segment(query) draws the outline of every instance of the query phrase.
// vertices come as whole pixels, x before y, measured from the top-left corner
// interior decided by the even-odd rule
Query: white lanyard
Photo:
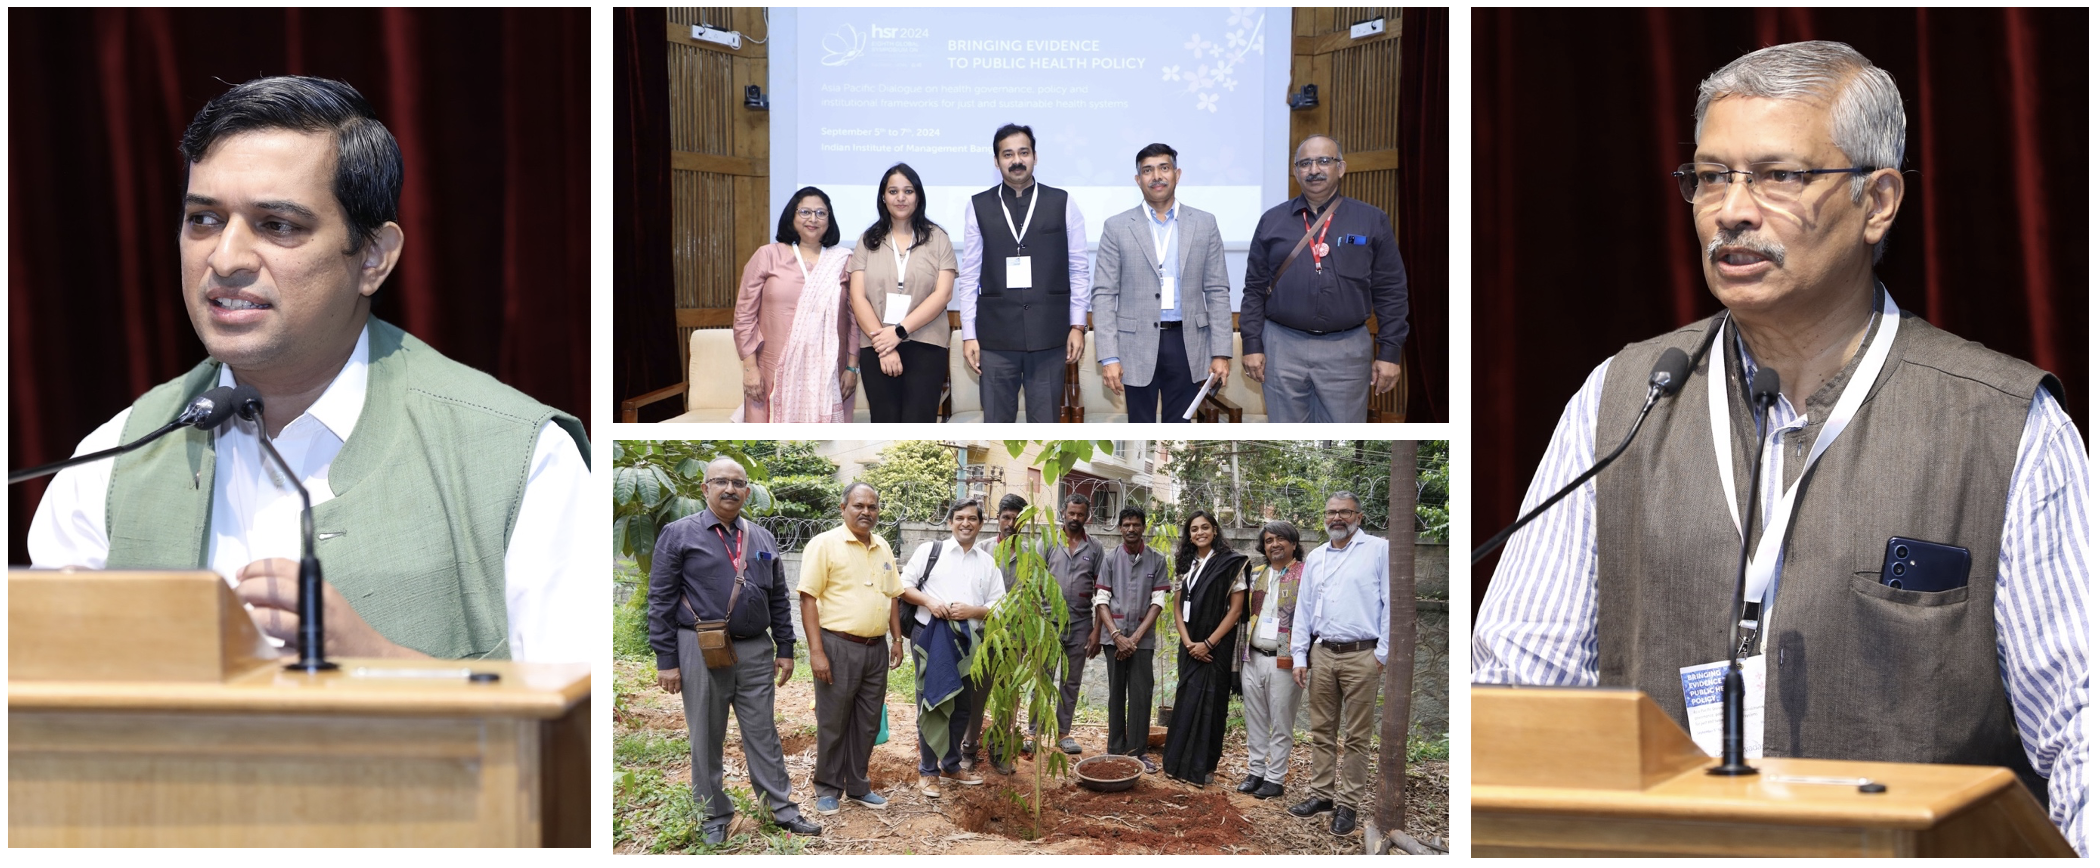
[[[1851,422],[1878,377],[1890,351],[1901,316],[1885,288],[1880,288],[1882,300],[1880,316],[1871,344],[1810,449],[1795,483],[1787,487],[1770,512],[1772,518],[1747,566],[1743,602],[1761,604],[1778,573],[1781,550],[1787,534],[1801,482],[1806,480],[1814,463]],[[1727,385],[1732,376],[1719,375],[1728,365],[1725,352],[1717,345],[1710,356],[1708,399],[1712,438],[1725,496],[1739,534],[1744,533],[1744,521],[1737,506],[1732,463],[1732,432],[1727,415]],[[1755,629],[1758,624],[1745,619],[1743,626]],[[1765,467],[1767,473],[1777,472],[1777,468]],[[1761,438],[1757,449],[1766,448]]]
[[[1030,204],[1019,230],[1015,230],[1009,209],[1005,206],[1002,193],[1000,199],[1001,212],[1017,245],[1025,247],[1022,239],[1032,221],[1033,213],[1039,197],[1037,193],[1037,185],[1032,184],[1030,190]]]
[[[791,254],[801,273],[804,280],[805,287],[807,287],[811,274],[810,268],[804,265],[800,252],[799,244],[789,244]],[[821,263],[822,252],[820,249],[818,256]]]
[[[896,267],[896,279],[898,292],[902,293],[904,289],[905,273],[913,252],[909,249],[900,251],[892,234],[890,239],[892,248],[893,260]]]
[[[1167,255],[1176,231],[1178,221],[1174,210],[1178,207],[1178,203],[1170,207],[1168,213],[1168,220],[1164,238],[1160,235],[1159,228],[1156,223],[1152,227],[1152,231],[1155,241],[1156,261],[1159,265],[1160,277],[1164,280],[1167,261]]]

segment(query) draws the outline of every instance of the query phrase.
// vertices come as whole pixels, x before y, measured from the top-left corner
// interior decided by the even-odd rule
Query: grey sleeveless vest
[[[2025,758],[1999,672],[1993,611],[1998,553],[2014,461],[2036,385],[2061,393],[2053,375],[1944,332],[1905,310],[1888,360],[1851,425],[1833,442],[1802,483],[1766,630],[1765,752],[1768,756],[1991,765],[2011,767],[2046,804],[2045,788]],[[1719,316],[1625,348],[1607,370],[1595,437],[1601,447],[1621,439],[1645,397],[1648,366],[1667,347],[1683,348],[1697,363],[1678,395],[1659,405],[1625,455],[1597,478],[1599,683],[1641,688],[1683,725],[1686,719],[1678,668],[1724,659],[1732,635],[1734,582],[1739,539],[1721,494],[1707,407],[1708,376],[1742,370],[1731,332],[1699,355]],[[1937,593],[1893,590],[1878,583],[1886,541],[1895,535],[1966,547],[1972,555],[1968,587]],[[1782,478],[1790,484],[1864,352],[1806,400],[1804,428],[1787,436]],[[1739,372],[1728,389],[1738,510],[1747,509],[1750,464],[1757,441]]]

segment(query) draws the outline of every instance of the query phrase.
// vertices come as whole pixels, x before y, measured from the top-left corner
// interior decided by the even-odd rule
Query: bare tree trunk
[[[1415,517],[1417,501],[1417,440],[1392,442],[1388,513],[1390,560],[1388,661],[1384,672],[1385,699],[1380,732],[1381,749],[1379,760],[1380,784],[1374,826],[1381,830],[1401,830],[1406,806],[1406,761],[1414,670],[1416,636]]]

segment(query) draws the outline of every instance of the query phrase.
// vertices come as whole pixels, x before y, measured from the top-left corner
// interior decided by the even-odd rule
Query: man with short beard
[[[786,684],[794,669],[794,641],[783,564],[771,532],[739,516],[750,488],[746,470],[732,458],[718,458],[706,467],[704,493],[708,509],[666,525],[658,537],[650,573],[648,618],[650,643],[657,656],[659,685],[665,692],[681,696],[688,726],[694,800],[702,809],[703,841],[712,845],[724,841],[735,809],[723,787],[723,756],[728,711],[734,705],[744,762],[753,786],[780,827],[799,834],[819,835],[819,827],[805,820],[790,796],[791,785],[774,719],[774,687]],[[695,623],[726,620],[736,662],[719,669],[707,668],[696,641]]]
[[[1883,286],[1875,269],[1904,199],[1905,106],[1893,77],[1846,44],[1819,41],[1770,46],[1732,61],[1699,84],[1694,151],[1673,176],[1704,251],[1704,279],[1726,312],[1629,347],[1596,368],[1565,410],[1525,500],[1525,510],[1587,469],[1603,444],[1620,440],[1645,402],[1650,365],[1671,347],[1696,360],[1678,392],[1655,410],[1621,459],[1509,540],[1474,626],[1474,680],[1484,683],[1635,686],[1688,726],[1686,668],[1719,663],[1725,654],[1765,668],[1765,688],[1744,697],[1764,722],[1744,740],[1769,756],[2006,766],[2049,806],[2051,818],[2083,854],[2086,789],[2088,455],[2053,374],[1942,331],[1896,302],[1921,288]],[[1745,384],[1763,369],[1777,373],[1780,392],[1767,411],[1753,411]],[[1913,570],[1922,551],[1942,551],[1960,568]],[[1756,512],[1750,512],[1751,465],[1763,453]],[[1738,598],[1738,565],[1748,533],[1751,557]]]
[[[1327,499],[1324,518],[1330,541],[1307,554],[1295,607],[1291,645],[1293,681],[1308,690],[1313,778],[1309,797],[1288,810],[1295,816],[1310,817],[1333,810],[1330,833],[1342,837],[1355,830],[1357,814],[1363,806],[1378,690],[1388,652],[1389,541],[1360,532],[1363,513],[1359,497],[1344,490]]]
[[[1070,735],[1086,662],[1098,653],[1099,629],[1092,615],[1092,603],[1097,577],[1103,561],[1103,549],[1086,533],[1086,520],[1091,511],[1091,501],[1085,495],[1071,494],[1063,501],[1062,524],[1063,544],[1050,550],[1046,556],[1047,566],[1060,587],[1067,610],[1067,624],[1063,637],[1064,661],[1057,714],[1059,748],[1070,754],[1079,754],[1082,748]],[[1031,721],[1031,730],[1041,735],[1047,735],[1047,726]]]
[[[1103,558],[1093,600],[1098,640],[1092,654],[1106,648],[1112,654],[1108,663],[1109,753],[1138,757],[1148,773],[1156,773],[1161,766],[1147,754],[1150,725],[1150,704],[1153,685],[1152,661],[1156,638],[1152,627],[1163,608],[1172,577],[1165,558],[1145,545],[1146,513],[1136,506],[1125,506],[1119,514],[1117,527],[1123,545]]]

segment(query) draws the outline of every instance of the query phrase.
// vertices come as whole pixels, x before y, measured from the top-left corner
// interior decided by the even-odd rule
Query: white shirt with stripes
[[[2048,782],[2051,818],[2082,856],[2087,853],[2082,821],[2085,797],[2088,622],[2085,605],[2088,474],[2086,451],[2075,424],[2047,392],[2037,388],[2017,452],[1999,553],[1994,611],[2001,673],[2028,760]],[[1596,492],[1594,479],[1510,538],[1476,617],[1472,651],[1473,683],[1593,686],[1598,682]],[[1595,429],[1609,359],[1596,367],[1565,409],[1520,509],[1523,513],[1588,468],[1596,460]],[[1778,467],[1785,456],[1784,435],[1806,422],[1783,396],[1773,410],[1776,422],[1764,442],[1766,467]],[[1758,499],[1768,520],[1784,474],[1766,473]],[[1757,368],[1745,352],[1746,375]]]

